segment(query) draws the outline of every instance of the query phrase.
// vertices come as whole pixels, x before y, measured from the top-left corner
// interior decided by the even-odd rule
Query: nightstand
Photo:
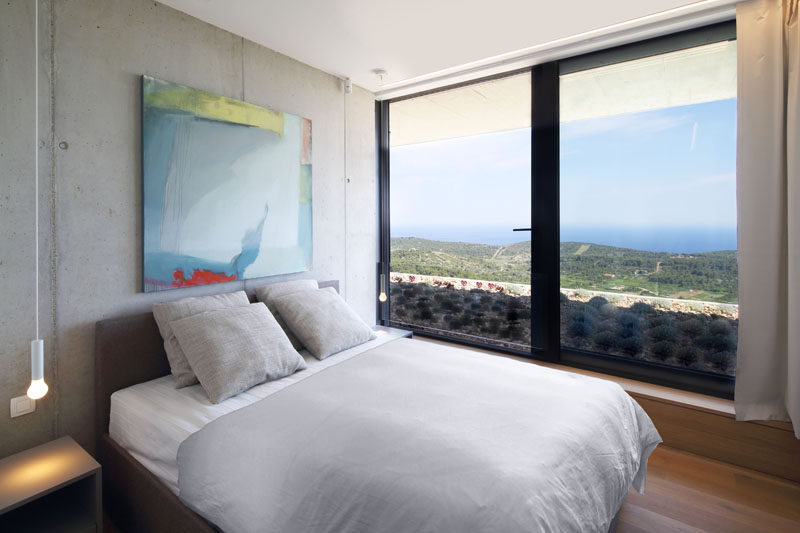
[[[63,437],[0,460],[0,531],[17,531],[32,532],[47,531],[70,532],[102,532],[101,477],[101,466],[70,437]]]

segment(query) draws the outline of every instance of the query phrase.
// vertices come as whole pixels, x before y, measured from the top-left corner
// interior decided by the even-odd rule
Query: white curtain
[[[740,320],[735,395],[736,419],[741,420],[792,420],[796,437],[800,438],[800,40],[798,0],[753,0],[737,5],[738,72],[737,179]]]

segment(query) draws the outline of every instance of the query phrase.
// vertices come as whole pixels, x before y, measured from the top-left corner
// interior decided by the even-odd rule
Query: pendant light
[[[39,119],[38,98],[38,75],[39,53],[38,19],[39,9],[38,0],[34,0],[35,4],[34,27],[35,49],[35,86],[34,97],[35,101],[34,146],[35,164],[34,211],[35,222],[34,226],[35,266],[35,333],[36,339],[31,342],[31,383],[27,391],[27,396],[34,400],[44,397],[48,391],[48,387],[44,379],[43,340],[39,338],[39,227],[38,214],[39,192],[39,166],[38,161],[39,157],[38,150],[39,137],[38,126]]]

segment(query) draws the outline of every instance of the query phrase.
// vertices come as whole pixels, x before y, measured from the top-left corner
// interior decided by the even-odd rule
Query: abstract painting
[[[311,120],[151,77],[142,76],[143,251],[145,292],[311,270],[312,265],[312,197]]]

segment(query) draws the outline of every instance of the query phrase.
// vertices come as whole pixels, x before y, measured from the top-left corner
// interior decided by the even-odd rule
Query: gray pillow
[[[250,305],[249,299],[244,291],[200,297],[192,297],[165,303],[153,305],[153,314],[164,342],[164,346],[170,366],[171,372],[175,380],[175,388],[180,388],[196,384],[198,381],[181,347],[172,330],[171,322],[203,312],[233,307]]]
[[[301,351],[304,347],[302,343],[292,332],[283,319],[274,307],[274,299],[290,294],[307,290],[314,290],[318,289],[318,281],[303,279],[265,285],[255,288],[256,298],[265,304],[273,314],[279,324],[285,331],[294,348]]]
[[[372,330],[349,306],[332,287],[319,290],[298,292],[274,299],[274,305],[289,327],[305,346],[311,354],[320,359],[376,338]]]
[[[265,381],[274,381],[307,367],[302,357],[291,345],[287,337],[263,303],[256,303],[243,307],[237,307],[205,312],[172,322],[172,328],[187,358],[211,402],[215,404]]]

